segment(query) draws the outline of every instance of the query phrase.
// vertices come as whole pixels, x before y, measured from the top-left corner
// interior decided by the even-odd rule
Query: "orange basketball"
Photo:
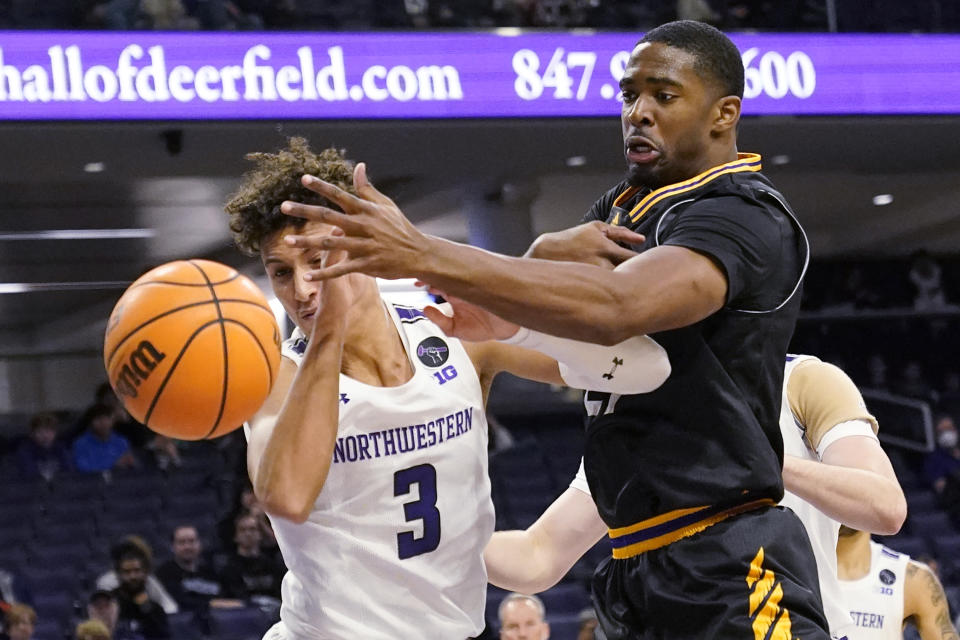
[[[193,259],[167,263],[150,271],[131,284],[114,307],[105,332],[104,361],[110,383],[132,417],[159,433],[183,440],[214,438],[238,428],[260,408],[275,381],[280,361],[280,333],[265,296],[251,280],[226,265],[206,260]]]

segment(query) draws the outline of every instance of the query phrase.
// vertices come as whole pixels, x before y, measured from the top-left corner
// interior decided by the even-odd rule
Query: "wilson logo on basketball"
[[[120,370],[120,374],[113,386],[122,396],[137,397],[137,389],[149,376],[166,355],[158,350],[149,341],[145,340],[140,343]]]

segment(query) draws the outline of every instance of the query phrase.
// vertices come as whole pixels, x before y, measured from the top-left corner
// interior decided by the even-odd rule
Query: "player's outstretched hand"
[[[624,227],[616,226],[597,221],[593,221],[561,231],[544,234],[538,237],[524,256],[549,260],[589,263],[604,268],[612,269],[621,263],[637,255],[635,251],[622,246],[622,244],[640,245],[645,241],[645,237]]]
[[[336,226],[343,230],[344,236],[327,236],[320,238],[298,235],[287,235],[284,240],[291,246],[345,251],[346,258],[336,263],[307,273],[305,277],[310,280],[324,280],[355,272],[391,279],[416,275],[415,268],[422,262],[425,252],[426,236],[418,231],[392,200],[378,191],[367,179],[365,163],[357,163],[354,172],[354,186],[358,195],[353,195],[314,176],[306,175],[302,177],[303,185],[341,208],[341,212],[328,207],[285,201],[280,208],[283,213]]]
[[[424,310],[425,315],[447,335],[471,342],[478,342],[490,340],[499,340],[511,337],[519,330],[520,326],[504,319],[482,308],[455,297],[446,294],[434,288],[428,290],[435,295],[441,295],[449,304],[453,315],[447,315],[437,307],[428,306]]]

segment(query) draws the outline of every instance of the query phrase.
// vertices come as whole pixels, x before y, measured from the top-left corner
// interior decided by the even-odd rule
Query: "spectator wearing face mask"
[[[936,419],[935,426],[936,448],[925,457],[923,471],[925,479],[938,495],[943,497],[951,477],[957,474],[960,469],[960,439],[954,419],[950,415],[943,414]]]

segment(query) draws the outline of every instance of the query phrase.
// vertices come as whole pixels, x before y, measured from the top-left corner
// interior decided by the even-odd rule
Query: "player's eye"
[[[664,92],[657,92],[657,99],[661,102],[669,102],[678,97],[674,94]]]

